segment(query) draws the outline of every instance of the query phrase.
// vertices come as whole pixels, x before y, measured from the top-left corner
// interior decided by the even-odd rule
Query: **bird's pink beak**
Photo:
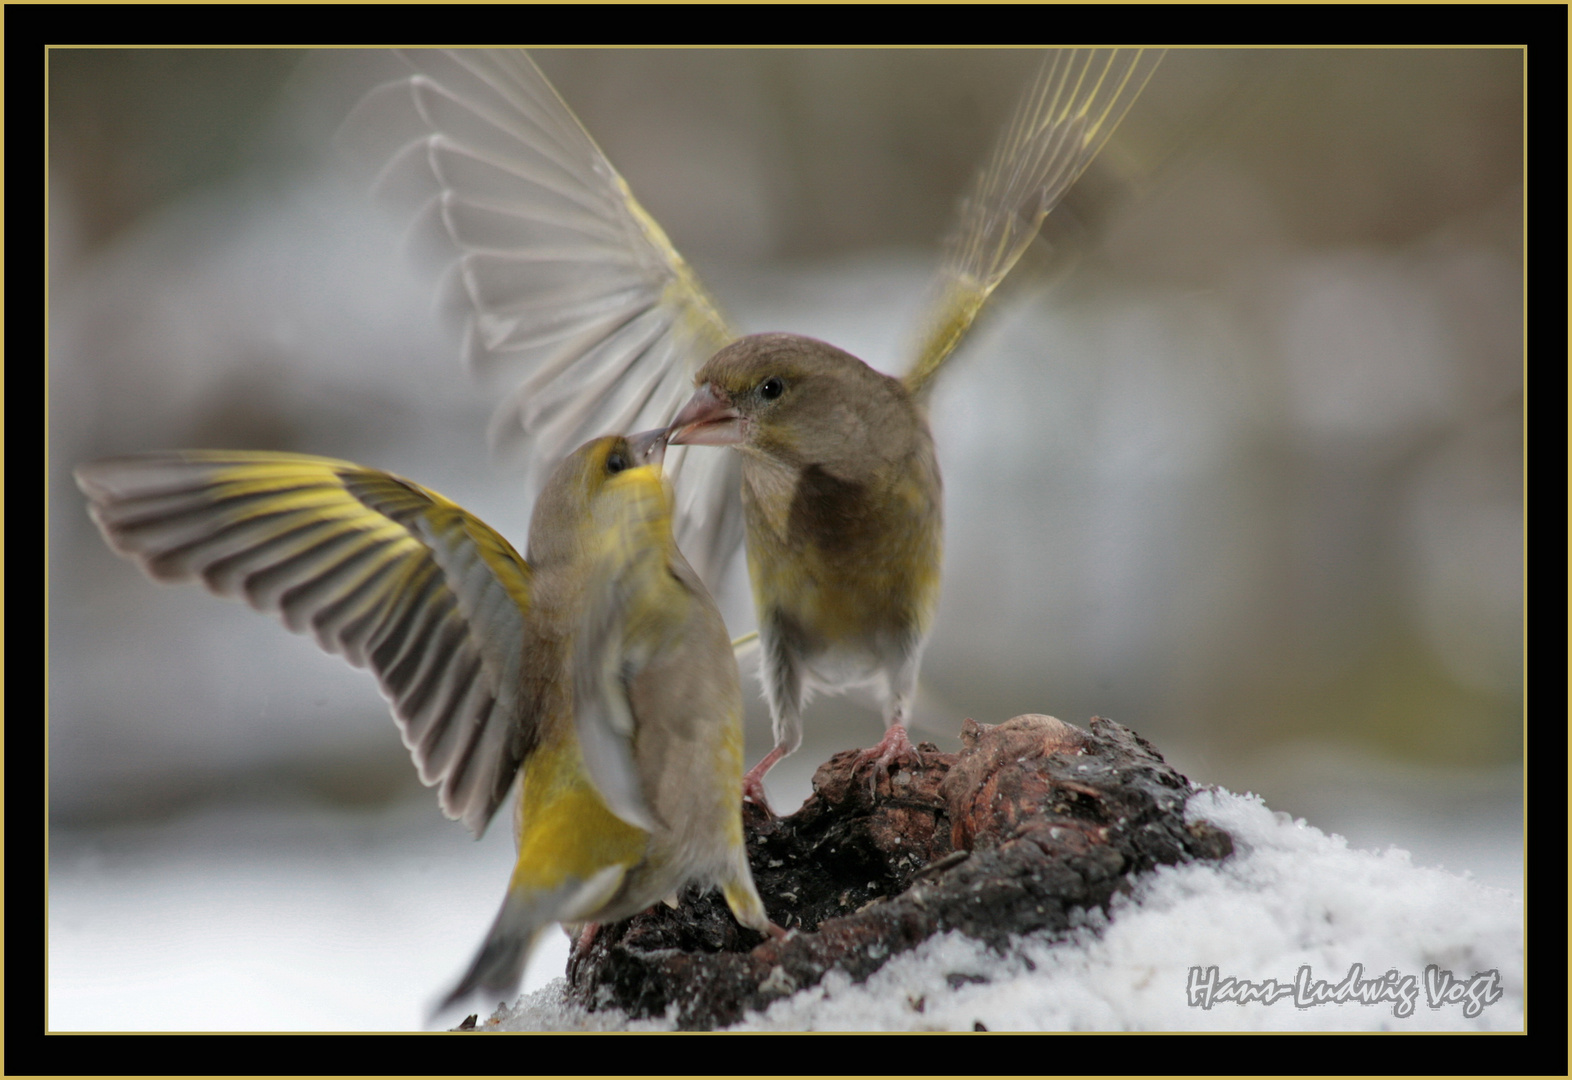
[[[712,384],[706,383],[698,389],[673,420],[666,440],[672,445],[729,445],[743,442],[746,436],[744,418]]]
[[[667,441],[667,429],[658,429],[627,436],[630,450],[639,466],[662,463]]]

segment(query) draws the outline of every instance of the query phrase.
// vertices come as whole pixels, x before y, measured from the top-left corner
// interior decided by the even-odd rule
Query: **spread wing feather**
[[[276,615],[292,632],[312,634],[321,647],[375,673],[424,783],[438,786],[442,809],[480,834],[500,804],[538,734],[519,697],[524,621],[531,594],[531,569],[502,536],[442,496],[394,475],[330,459],[278,453],[184,451],[102,460],[77,469],[78,484],[90,500],[92,516],[115,551],[134,559],[155,580],[198,580],[212,591]]]
[[[371,160],[387,163],[377,182],[384,195],[412,202],[418,234],[435,240],[451,258],[448,289],[466,316],[465,356],[477,370],[508,370],[516,387],[493,414],[493,441],[526,455],[535,485],[568,450],[595,435],[665,426],[691,392],[693,375],[706,358],[736,337],[694,274],[533,62],[521,51],[403,52],[415,74],[377,88],[358,106],[345,128],[345,139]],[[1063,50],[1049,55],[969,197],[950,241],[926,322],[905,381],[923,395],[990,295],[1020,258],[1048,213],[1096,156],[1155,70],[1162,53],[1145,50]],[[680,548],[713,591],[743,540],[737,455],[671,448],[664,464],[676,490],[676,532]]]
[[[1155,70],[1163,54],[1160,50],[1063,50],[1049,54],[963,206],[960,218],[950,238],[926,322],[905,381],[915,394],[923,394],[972,323],[985,301],[1011,270],[1037,234],[1042,222],[1102,149]]]
[[[415,74],[373,90],[346,122],[344,140],[371,160],[388,161],[377,182],[387,196],[414,204],[418,234],[439,241],[452,261],[447,283],[466,315],[465,356],[480,371],[505,371],[516,387],[497,408],[492,423],[493,442],[526,458],[534,489],[568,451],[591,437],[666,426],[692,391],[692,376],[709,356],[736,337],[685,261],[529,57],[517,49],[402,52]],[[665,467],[679,495],[678,541],[704,579],[717,586],[743,538],[736,454],[668,450]]]

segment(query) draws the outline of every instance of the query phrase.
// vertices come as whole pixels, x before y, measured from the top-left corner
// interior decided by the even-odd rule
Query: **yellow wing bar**
[[[425,784],[439,785],[442,809],[480,834],[500,804],[538,732],[519,695],[524,616],[530,601],[531,569],[502,536],[442,496],[400,477],[340,461],[293,454],[184,451],[103,460],[77,468],[77,482],[91,502],[91,514],[112,547],[159,580],[198,580],[210,590],[274,614],[292,631],[313,634],[320,647],[374,672]]]

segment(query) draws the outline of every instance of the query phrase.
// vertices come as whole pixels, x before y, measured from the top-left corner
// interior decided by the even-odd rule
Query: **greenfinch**
[[[518,987],[532,943],[550,923],[602,923],[626,918],[694,883],[719,886],[739,923],[765,933],[772,930],[748,868],[741,824],[742,702],[736,663],[720,612],[673,541],[670,498],[660,471],[664,432],[593,439],[557,465],[533,509],[526,560],[488,526],[436,493],[392,474],[328,459],[280,453],[185,451],[104,460],[78,467],[76,477],[109,544],[158,580],[199,580],[215,593],[242,599],[376,675],[424,783],[438,786],[441,809],[480,834],[519,778],[514,828],[519,856],[502,907],[474,960],[439,1009],[478,991],[509,992]]]
[[[719,352],[698,371],[699,390],[674,419],[669,436],[672,442],[735,446],[742,453],[741,488],[747,559],[759,623],[764,686],[775,729],[776,745],[744,779],[745,797],[767,807],[761,778],[780,758],[796,749],[802,740],[801,708],[808,690],[871,683],[885,706],[887,737],[867,753],[882,767],[915,753],[904,727],[914,695],[923,647],[937,601],[942,537],[942,482],[926,415],[905,385],[825,342],[789,334],[762,334],[741,339]]]
[[[811,689],[872,685],[885,703],[886,736],[870,753],[884,766],[913,752],[905,729],[937,597],[942,539],[942,486],[925,413],[933,382],[987,300],[1035,238],[1044,219],[1094,159],[1147,83],[1163,54],[1153,51],[1064,50],[1049,53],[964,203],[902,378],[889,378],[832,345],[787,333],[740,338],[667,238],[538,69],[520,52],[402,53],[416,74],[376,89],[352,114],[345,139],[385,161],[377,187],[413,201],[419,224],[451,246],[454,283],[469,313],[465,353],[478,368],[511,370],[520,388],[496,413],[493,432],[504,444],[533,450],[532,457],[596,428],[670,424],[679,542],[705,580],[717,586],[744,536],[776,744],[744,780],[748,797],[763,804],[763,775],[801,742],[800,708]],[[730,446],[739,453],[681,452],[694,443]]]

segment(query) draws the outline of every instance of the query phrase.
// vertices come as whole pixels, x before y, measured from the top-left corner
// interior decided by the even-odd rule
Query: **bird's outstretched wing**
[[[1048,57],[962,207],[960,218],[947,243],[945,260],[905,383],[915,394],[924,395],[988,298],[1028,248],[1046,217],[1097,155],[1146,84],[1164,54],[1153,50],[1059,50]]]
[[[411,51],[400,54],[416,73],[376,89],[355,108],[340,137],[353,153],[387,163],[376,181],[382,195],[417,206],[417,228],[441,241],[453,260],[449,277],[466,313],[466,358],[480,370],[504,369],[517,386],[493,414],[493,443],[525,457],[536,489],[554,464],[592,436],[664,427],[691,393],[693,374],[710,355],[736,337],[694,274],[544,76],[523,51]],[[735,455],[701,451],[690,460],[685,446],[669,452],[665,464],[678,496],[678,542],[705,580],[716,585],[743,537]]]
[[[375,673],[424,783],[439,786],[441,808],[479,835],[507,794],[519,766],[539,737],[520,695],[524,619],[531,596],[531,569],[505,539],[454,503],[398,476],[330,459],[279,453],[183,451],[100,460],[77,468],[77,483],[91,501],[91,514],[112,547],[159,581],[199,580],[211,591],[276,615],[292,632],[311,633],[321,647]]]

